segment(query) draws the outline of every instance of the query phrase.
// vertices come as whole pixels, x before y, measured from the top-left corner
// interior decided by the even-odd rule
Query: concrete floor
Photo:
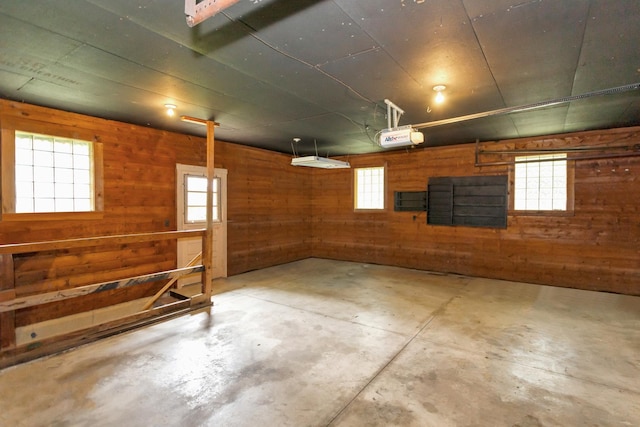
[[[446,426],[640,426],[640,298],[484,279],[442,275],[390,267],[311,259],[219,280],[212,314],[198,313],[114,337],[61,354],[0,371],[0,425],[5,426]]]

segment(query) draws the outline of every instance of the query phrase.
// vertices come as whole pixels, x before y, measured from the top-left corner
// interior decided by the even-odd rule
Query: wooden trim
[[[0,254],[0,302],[9,301],[15,299],[15,282],[13,256],[10,254]],[[3,350],[15,347],[16,343],[15,324],[15,312],[11,311],[6,313],[0,313],[0,350]]]
[[[507,214],[510,216],[547,216],[551,217],[574,216],[575,202],[575,177],[576,161],[568,158],[566,159],[567,169],[567,190],[566,194],[567,198],[566,210],[542,210],[538,211],[532,210],[515,210],[515,163],[508,164],[508,210]]]
[[[5,213],[15,212],[15,178],[15,146],[14,142],[15,132],[11,129],[2,129],[0,135],[0,142],[1,146],[0,157],[1,177],[0,175],[1,185],[1,198],[2,203],[0,217],[4,220]]]
[[[98,142],[93,142],[93,151],[94,168],[93,175],[94,181],[93,185],[94,195],[94,211],[102,213],[104,210],[104,148],[102,143]]]
[[[206,215],[206,231],[203,237],[202,256],[202,261],[204,268],[202,275],[202,292],[205,298],[210,299],[212,292],[213,270],[213,220],[212,216],[213,196],[213,180],[215,176],[215,128],[217,123],[210,120],[206,121],[207,131],[207,184]]]
[[[204,230],[201,229],[197,230],[190,230],[150,233],[95,237],[42,242],[23,243],[3,245],[0,246],[0,254],[15,254],[44,251],[81,248],[100,245],[138,243],[144,242],[176,239],[192,237],[196,237],[204,235]]]
[[[77,139],[87,141],[98,141],[100,138],[94,130],[78,127],[76,123],[67,125],[56,122],[47,122],[21,117],[2,115],[2,128],[15,132],[15,130],[44,135],[56,136],[64,138]]]
[[[67,299],[74,298],[80,296],[133,286],[154,281],[165,280],[184,275],[200,272],[203,270],[203,266],[194,266],[158,272],[119,280],[100,283],[46,293],[27,296],[4,302],[0,302],[0,312],[10,311]]]
[[[7,222],[23,222],[46,221],[65,221],[88,220],[96,220],[103,219],[104,215],[103,212],[87,211],[89,212],[64,212],[30,213],[13,213],[5,212],[2,217],[2,221]]]
[[[393,193],[388,184],[388,162],[384,161],[382,165],[378,164],[366,166],[352,166],[353,169],[351,186],[353,209],[354,213],[386,213],[388,210],[388,201],[389,199],[393,200],[393,197],[389,197],[389,192]],[[383,207],[378,209],[373,208],[357,208],[357,169],[376,169],[381,167],[383,170]]]
[[[62,220],[83,220],[102,219],[104,207],[104,185],[103,144],[99,142],[99,137],[86,130],[79,132],[78,128],[58,125],[53,126],[54,131],[50,130],[53,124],[32,121],[21,119],[2,117],[1,139],[2,145],[0,154],[2,175],[0,179],[2,184],[2,202],[0,219],[4,221],[39,221]],[[16,130],[26,132],[80,140],[90,142],[92,149],[93,169],[92,173],[94,197],[94,210],[90,212],[42,213],[16,213],[15,201],[16,197],[15,190],[15,136]]]

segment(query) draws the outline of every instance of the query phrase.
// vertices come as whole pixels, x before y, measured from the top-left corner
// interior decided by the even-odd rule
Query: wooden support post
[[[13,256],[12,254],[0,254],[0,302],[15,299],[15,282]],[[15,325],[15,311],[8,311],[10,312],[0,313],[0,351],[14,348],[16,344]]]
[[[208,119],[206,122],[207,132],[207,184],[206,215],[206,230],[203,238],[202,261],[204,268],[202,275],[202,292],[205,299],[210,301],[212,291],[213,269],[213,219],[212,215],[213,201],[213,183],[215,170],[214,161],[214,147],[215,143],[214,130],[217,123]]]

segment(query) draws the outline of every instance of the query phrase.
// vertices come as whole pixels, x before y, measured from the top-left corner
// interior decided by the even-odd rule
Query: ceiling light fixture
[[[291,164],[293,166],[302,166],[320,168],[327,169],[350,168],[349,162],[342,161],[323,157],[315,156],[304,156],[302,157],[297,157],[292,159]]]
[[[292,148],[294,156],[291,161],[291,166],[302,166],[326,169],[331,169],[350,168],[350,163],[348,162],[318,156],[317,143],[314,139],[316,154],[315,156],[308,156],[298,157],[295,146],[302,140],[297,137],[293,139]]]
[[[443,92],[446,88],[446,86],[441,84],[433,87],[433,90],[436,91],[435,102],[436,104],[440,104],[444,102],[445,98]]]
[[[166,109],[166,112],[169,117],[173,117],[175,115],[175,111],[177,107],[175,104],[172,104],[168,103],[164,105]]]

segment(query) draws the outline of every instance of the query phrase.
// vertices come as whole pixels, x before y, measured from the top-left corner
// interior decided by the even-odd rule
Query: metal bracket
[[[388,99],[383,100],[387,106],[387,124],[388,129],[397,128],[399,123],[400,115],[404,114],[404,110],[401,109],[396,105]],[[393,117],[393,126],[392,123],[392,115]]]

